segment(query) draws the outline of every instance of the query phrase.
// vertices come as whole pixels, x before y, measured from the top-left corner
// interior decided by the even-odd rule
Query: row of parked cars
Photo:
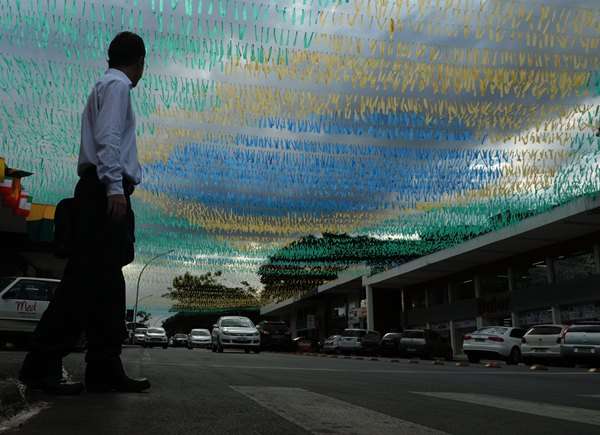
[[[496,326],[482,328],[470,334],[465,335],[463,341],[463,350],[470,362],[478,362],[482,359],[500,359],[512,364],[522,362],[529,364],[540,362],[570,365],[592,363],[600,363],[600,322],[587,322],[568,325],[556,324],[549,324],[537,325],[527,330],[520,328]]]
[[[291,334],[285,322],[274,322],[264,321],[256,325],[247,317],[235,316],[222,316],[213,326],[211,332],[207,329],[192,329],[189,334],[178,333],[169,338],[163,328],[154,327],[146,328],[136,328],[132,338],[133,344],[138,344],[144,347],[185,347],[189,349],[202,348],[212,349],[213,352],[222,352],[226,349],[241,349],[248,353],[252,352],[257,353],[266,348],[270,349],[279,348],[289,351],[292,345]]]
[[[539,325],[527,329],[514,327],[492,326],[482,328],[463,336],[463,351],[470,362],[477,363],[483,359],[492,360],[503,360],[510,364],[524,363],[529,364],[542,362],[569,365],[592,363],[600,363],[600,322],[588,322],[568,325],[549,324]],[[327,353],[357,353],[409,357],[420,357],[426,359],[439,358],[453,360],[453,352],[448,338],[442,336],[435,331],[427,329],[408,329],[401,332],[386,333],[381,339],[378,332],[361,329],[346,329],[342,333],[328,337],[322,344],[311,342],[306,351],[321,351]]]

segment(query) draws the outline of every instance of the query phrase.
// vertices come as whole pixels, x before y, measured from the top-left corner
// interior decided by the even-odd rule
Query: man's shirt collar
[[[113,68],[109,68],[106,72],[107,75],[111,75],[115,77],[124,82],[132,89],[133,85],[131,81],[127,76],[125,73],[120,70]]]

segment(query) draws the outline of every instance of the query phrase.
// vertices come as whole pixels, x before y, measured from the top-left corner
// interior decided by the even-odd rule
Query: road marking
[[[34,417],[42,411],[49,408],[49,404],[45,402],[39,402],[34,406],[30,406],[25,410],[10,418],[0,423],[0,433],[13,429],[21,427],[24,424],[29,420]]]
[[[416,394],[437,398],[457,401],[507,410],[534,415],[593,425],[600,426],[600,411],[589,409],[564,406],[538,402],[533,402],[516,399],[480,394],[437,392],[412,392]]]
[[[431,434],[444,435],[445,432],[440,431],[397,418],[323,395],[311,392],[300,388],[266,387],[231,386],[232,389],[251,399],[261,406],[304,429],[313,434],[334,435],[338,434],[357,435],[369,435],[373,434],[384,435],[412,435]]]

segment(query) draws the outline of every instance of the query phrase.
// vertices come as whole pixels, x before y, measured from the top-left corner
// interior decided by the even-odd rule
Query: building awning
[[[424,282],[442,278],[478,266],[500,261],[520,254],[591,234],[600,232],[600,197],[586,197],[571,202],[542,214],[528,218],[516,224],[465,242],[453,247],[416,259],[384,272],[365,278],[364,284],[377,288],[399,289]]]

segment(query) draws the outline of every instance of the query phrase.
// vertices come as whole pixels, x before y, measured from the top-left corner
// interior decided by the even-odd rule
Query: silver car
[[[142,345],[145,343],[146,337],[146,332],[148,328],[136,328],[133,335],[133,344],[137,344]]]
[[[159,346],[163,348],[163,349],[167,349],[168,345],[168,340],[166,332],[163,328],[153,327],[147,329],[146,334],[145,340],[142,347],[150,347]]]
[[[572,325],[565,330],[559,339],[561,356],[569,363],[600,363],[600,322],[591,322],[588,324],[580,324]]]
[[[198,348],[204,348],[208,349],[212,347],[212,340],[210,332],[206,329],[192,329],[188,336],[187,343],[189,349]]]
[[[212,336],[212,348],[213,352],[222,352],[227,348],[242,349],[247,353],[251,352],[260,353],[260,333],[250,319],[246,317],[232,316],[225,316],[218,319],[217,324],[213,325]]]

